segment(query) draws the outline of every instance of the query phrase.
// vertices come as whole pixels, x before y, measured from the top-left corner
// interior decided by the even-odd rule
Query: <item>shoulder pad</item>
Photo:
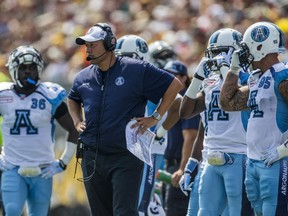
[[[48,82],[42,82],[44,83],[40,83],[38,92],[39,91],[43,93],[50,99],[59,98],[64,99],[66,96],[66,91],[63,87],[56,83]]]
[[[14,83],[12,82],[1,82],[0,85],[0,91],[9,90],[10,90]]]

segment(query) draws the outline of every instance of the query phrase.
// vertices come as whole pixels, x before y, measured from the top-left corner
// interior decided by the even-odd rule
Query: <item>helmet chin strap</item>
[[[17,86],[20,86],[18,87],[23,88],[23,86],[21,82],[17,79],[16,82]]]

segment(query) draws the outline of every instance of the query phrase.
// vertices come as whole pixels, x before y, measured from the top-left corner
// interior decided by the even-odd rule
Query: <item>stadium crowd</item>
[[[1,10],[0,19],[0,71],[7,71],[4,67],[9,53],[13,48],[25,44],[31,44],[40,50],[47,65],[43,73],[44,79],[57,82],[69,88],[72,82],[74,75],[86,62],[85,49],[77,47],[74,42],[75,37],[87,31],[88,27],[96,23],[105,22],[112,26],[117,38],[127,34],[133,34],[138,35],[146,40],[148,44],[156,40],[163,40],[172,45],[180,60],[190,67],[189,72],[191,73],[205,50],[208,38],[216,30],[223,27],[232,27],[243,33],[248,26],[257,21],[270,21],[276,23],[284,33],[288,32],[288,20],[287,16],[288,6],[287,1],[281,0],[205,0],[201,1],[195,0],[131,0],[127,1],[121,0],[95,0],[54,0],[48,1],[26,0],[1,0],[0,5]]]

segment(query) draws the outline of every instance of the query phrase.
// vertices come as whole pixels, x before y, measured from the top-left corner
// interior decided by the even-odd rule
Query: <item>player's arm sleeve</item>
[[[68,108],[66,103],[64,102],[62,102],[58,107],[56,110],[55,114],[54,115],[55,118],[58,119],[64,115],[68,112]]]

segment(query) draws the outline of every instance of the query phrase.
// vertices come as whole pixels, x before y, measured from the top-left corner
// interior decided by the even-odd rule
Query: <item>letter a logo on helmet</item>
[[[136,39],[136,44],[139,48],[139,51],[142,53],[148,53],[148,47],[147,43],[143,40],[139,38]]]
[[[270,33],[268,28],[266,26],[262,25],[263,26],[257,26],[256,28],[252,29],[251,33],[251,37],[254,41],[258,42],[262,42],[266,40],[269,36]]]
[[[263,58],[268,54],[273,53],[281,53],[285,51],[284,42],[284,35],[282,31],[274,24],[269,22],[258,22],[248,27],[244,34],[243,39],[243,41],[247,46],[250,53],[253,57],[253,61],[259,61]]]

